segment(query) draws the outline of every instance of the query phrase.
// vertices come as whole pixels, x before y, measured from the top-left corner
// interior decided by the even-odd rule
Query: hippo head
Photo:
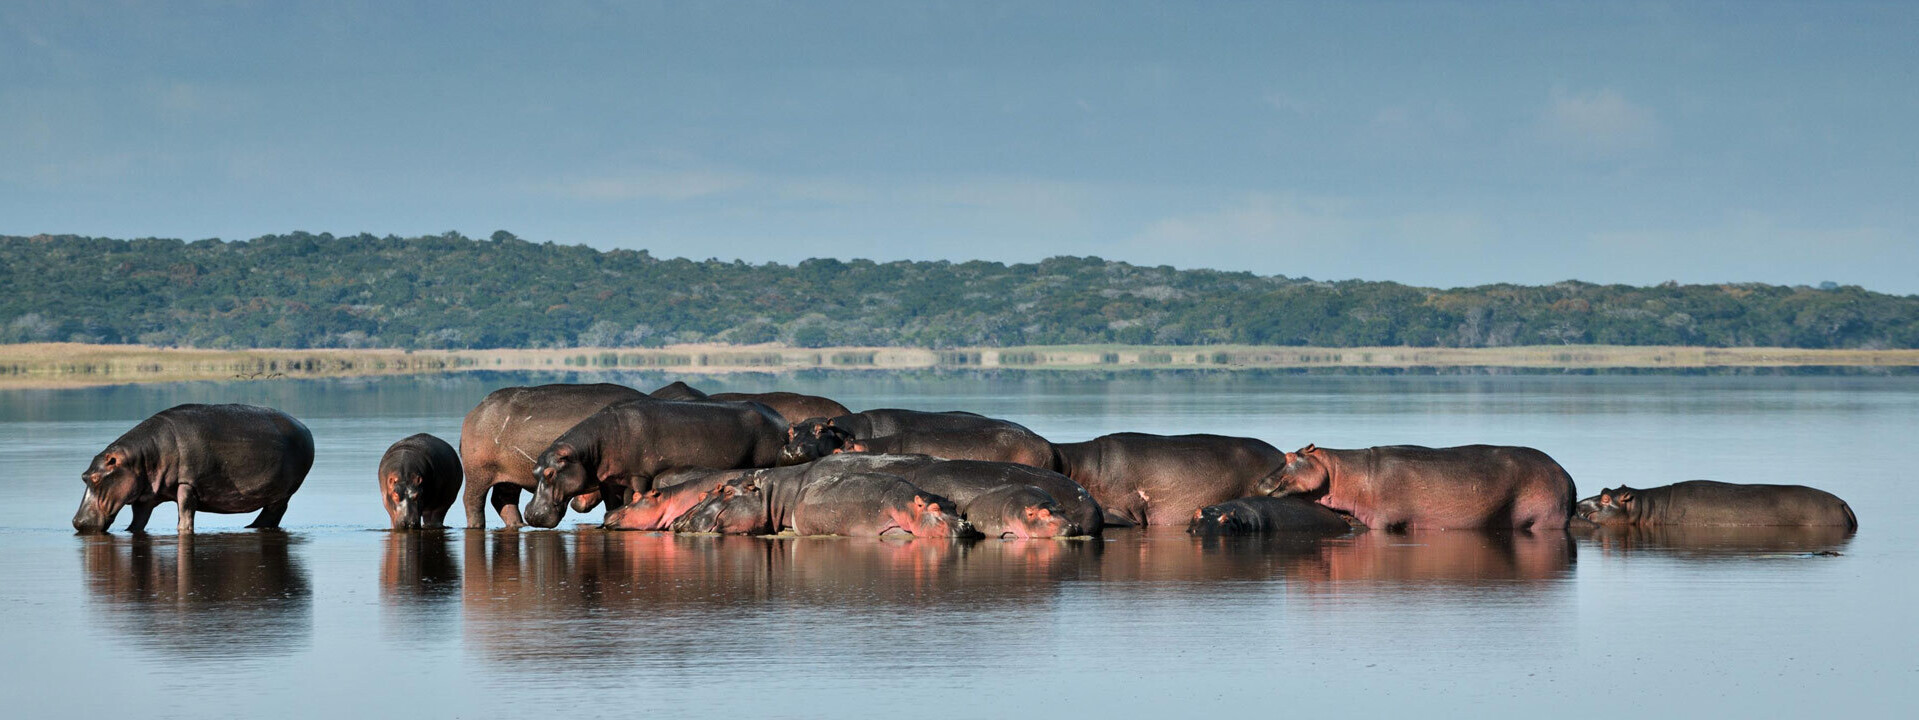
[[[1224,509],[1219,506],[1209,506],[1196,510],[1187,528],[1188,533],[1198,535],[1229,535],[1241,532],[1241,522],[1230,509]]]
[[[1575,516],[1596,524],[1609,525],[1633,524],[1633,510],[1636,506],[1636,498],[1634,489],[1622,486],[1614,489],[1604,489],[1599,495],[1579,501],[1574,510]]]
[[[656,488],[642,493],[637,493],[624,505],[606,514],[602,527],[635,530],[665,530],[690,504],[684,492],[669,496]],[[691,502],[696,503],[702,496],[691,496]],[[676,498],[681,502],[674,502]]]
[[[830,425],[828,420],[821,418],[813,418],[789,426],[786,445],[781,448],[779,465],[793,465],[808,462],[842,451],[846,444],[853,441],[852,435],[844,430]]]
[[[94,457],[89,467],[82,475],[86,491],[71,524],[79,533],[94,533],[105,532],[123,507],[140,497],[146,489],[145,473],[133,460],[129,451],[116,445],[110,447]]]
[[[550,528],[557,526],[564,513],[569,499],[585,494],[594,488],[589,488],[589,466],[591,458],[571,444],[556,442],[539,456],[533,469],[536,484],[532,498],[524,510],[523,517],[526,523],[535,527]]]
[[[763,490],[755,482],[725,484],[702,493],[698,502],[670,523],[670,529],[676,532],[711,532],[725,534],[745,534],[771,531]]]
[[[1329,471],[1320,456],[1323,451],[1311,443],[1296,452],[1285,454],[1285,463],[1281,468],[1261,480],[1255,487],[1257,494],[1273,496],[1314,493],[1324,488],[1329,479]]]
[[[1070,521],[1056,503],[1048,502],[1042,504],[1028,505],[1016,511],[1016,515],[1007,522],[1001,534],[1001,538],[1041,538],[1070,537],[1084,534],[1078,525]]]
[[[419,501],[424,481],[420,474],[413,472],[391,471],[381,478],[384,504],[394,530],[417,529],[423,527],[422,514]]]
[[[917,537],[972,537],[980,535],[969,522],[950,511],[946,502],[940,498],[922,493],[916,493],[908,506],[895,514],[894,520],[900,528]]]

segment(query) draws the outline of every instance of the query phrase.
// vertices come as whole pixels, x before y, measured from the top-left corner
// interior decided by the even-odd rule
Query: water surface
[[[829,395],[853,407],[964,409],[1015,419],[1060,442],[1117,430],[1255,435],[1282,447],[1486,442],[1541,447],[1565,464],[1585,494],[1616,484],[1651,485],[1692,478],[1814,484],[1847,498],[1863,524],[1859,532],[1367,533],[1326,541],[1192,539],[1177,530],[1117,531],[1097,542],[714,538],[579,530],[572,515],[559,531],[386,533],[372,470],[389,442],[422,430],[456,442],[461,416],[492,388],[557,378],[487,374],[354,380],[203,383],[0,393],[0,460],[10,472],[0,493],[0,640],[13,649],[0,676],[0,701],[26,717],[98,715],[201,717],[260,713],[304,717],[400,713],[828,717],[906,712],[990,717],[1042,711],[1134,715],[1248,712],[1616,714],[1622,707],[1664,714],[1903,714],[1919,696],[1919,628],[1909,608],[1919,553],[1908,486],[1919,432],[1919,377],[1315,376],[1261,373],[1160,373],[1149,375],[843,373],[694,379],[708,391],[782,388]],[[74,537],[66,525],[82,494],[78,475],[93,453],[147,415],[180,402],[253,402],[287,409],[314,430],[320,457],[277,534],[241,530],[251,516],[199,515],[200,536],[174,537],[171,504],[156,509],[151,536]],[[650,389],[672,377],[615,373],[604,378]]]

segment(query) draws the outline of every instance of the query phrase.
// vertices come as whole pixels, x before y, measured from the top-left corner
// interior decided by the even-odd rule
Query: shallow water
[[[424,430],[456,442],[461,416],[492,388],[557,379],[510,375],[229,383],[0,392],[0,465],[12,471],[0,495],[0,639],[11,650],[0,674],[0,702],[25,717],[127,714],[138,716],[485,714],[829,717],[903,712],[992,717],[1040,711],[1187,715],[1198,711],[1618,714],[1903,714],[1919,696],[1919,625],[1909,607],[1919,566],[1918,518],[1904,491],[1919,435],[1919,378],[1486,376],[1376,377],[1174,373],[1112,377],[1039,373],[992,375],[813,374],[695,380],[700,388],[820,392],[852,406],[966,409],[1015,419],[1060,442],[1116,430],[1256,435],[1282,447],[1485,442],[1539,446],[1565,464],[1585,494],[1616,484],[1653,485],[1690,478],[1816,484],[1849,500],[1863,526],[1852,538],[1828,533],[1367,533],[1326,541],[1198,541],[1176,530],[1117,531],[1098,541],[980,541],[681,537],[571,529],[563,531],[386,533],[372,469],[390,441]],[[149,414],[184,401],[273,404],[305,420],[320,453],[279,534],[242,530],[250,516],[199,515],[200,536],[175,538],[170,504],[155,511],[152,536],[74,537],[67,525],[82,491],[78,475],[94,452]],[[653,373],[604,376],[649,389],[670,379]]]

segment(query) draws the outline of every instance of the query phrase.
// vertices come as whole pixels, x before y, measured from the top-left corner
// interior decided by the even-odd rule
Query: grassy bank
[[[813,349],[778,346],[681,345],[658,348],[416,351],[370,349],[248,350],[167,349],[140,346],[44,343],[0,345],[0,388],[58,387],[149,382],[364,376],[492,370],[679,370],[706,374],[814,369],[881,370],[944,368],[1005,368],[1043,370],[1211,368],[1417,368],[1490,367],[1567,369],[1765,367],[1919,367],[1919,350],[1827,350],[1629,346],[1539,346],[1500,348],[1328,348],[1237,346],[1059,346],[936,350],[901,348],[854,347]]]

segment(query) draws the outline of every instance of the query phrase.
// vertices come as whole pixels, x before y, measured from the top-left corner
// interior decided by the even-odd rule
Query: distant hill
[[[1443,290],[1364,280],[1329,282],[1237,272],[1146,267],[1094,258],[1058,257],[1032,264],[810,260],[793,265],[655,258],[646,252],[531,243],[501,231],[484,240],[449,234],[411,238],[294,233],[241,241],[119,240],[70,236],[0,237],[0,342],[70,341],[206,347],[347,347],[470,348],[662,345],[681,342],[786,343],[810,347],[856,345],[932,347],[1087,344],[1394,346],[1488,347],[1549,344],[1673,345],[1883,349],[1919,347],[1919,296],[1893,296],[1850,286],[1818,288],[1757,284],[1628,286],[1565,282],[1547,286],[1495,285]]]

